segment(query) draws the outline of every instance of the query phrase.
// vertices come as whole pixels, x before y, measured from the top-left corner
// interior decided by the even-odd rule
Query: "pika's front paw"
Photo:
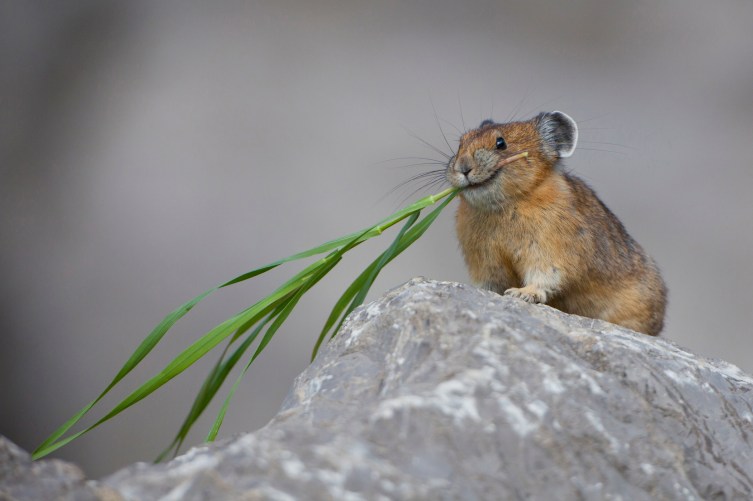
[[[504,294],[509,296],[518,298],[531,303],[544,303],[546,300],[546,295],[544,291],[531,286],[527,286],[522,288],[510,288],[505,291]]]

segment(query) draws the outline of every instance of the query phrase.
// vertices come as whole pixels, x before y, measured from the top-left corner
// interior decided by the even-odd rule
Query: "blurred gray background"
[[[411,134],[447,151],[434,112],[453,146],[461,128],[475,126],[484,118],[526,117],[542,110],[562,109],[580,122],[582,143],[567,166],[588,181],[662,267],[671,295],[665,337],[701,355],[725,359],[753,373],[753,195],[753,3],[748,0],[603,1],[334,1],[112,2],[97,0],[35,1],[0,2],[0,381],[0,432],[30,450],[100,391],[151,328],[171,309],[202,291],[244,271],[375,222],[403,205],[417,183],[388,193],[408,177],[431,168],[400,157],[440,157]],[[274,414],[295,376],[306,366],[312,343],[338,292],[389,241],[390,237],[356,251],[303,302],[240,387],[221,435],[259,428]],[[170,441],[209,365],[208,360],[111,422],[55,454],[79,463],[95,478],[135,460],[151,460]],[[294,266],[218,294],[190,313],[124,385],[119,397],[157,371],[183,347],[219,321],[262,296],[299,268]],[[468,280],[454,236],[451,207],[428,234],[381,275],[372,296],[418,275],[444,280]],[[214,405],[190,440],[199,444],[213,419]],[[97,417],[116,402],[108,398]]]

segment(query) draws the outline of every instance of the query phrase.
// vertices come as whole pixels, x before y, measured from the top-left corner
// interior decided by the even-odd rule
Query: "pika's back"
[[[447,177],[451,184],[461,189],[456,225],[458,236],[472,280],[478,285],[532,302],[546,303],[567,312],[608,320],[654,336],[662,330],[666,301],[666,289],[655,264],[632,238],[618,219],[583,181],[562,171],[560,164],[561,159],[572,155],[577,144],[578,130],[574,120],[562,112],[541,113],[529,121],[500,124],[485,120],[478,128],[463,135],[457,153],[448,165]]]

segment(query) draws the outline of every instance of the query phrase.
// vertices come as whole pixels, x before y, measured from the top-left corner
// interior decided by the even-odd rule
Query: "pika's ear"
[[[480,123],[479,128],[482,128],[488,125],[493,125],[496,123],[491,119],[485,119]]]
[[[538,131],[545,143],[549,145],[559,158],[566,158],[571,156],[575,150],[578,138],[578,128],[576,123],[571,117],[564,113],[559,111],[540,113],[536,118]]]

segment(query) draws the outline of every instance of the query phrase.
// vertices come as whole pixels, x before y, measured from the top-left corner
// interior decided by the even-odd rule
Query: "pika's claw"
[[[518,298],[531,303],[544,303],[546,300],[546,294],[542,291],[531,286],[527,286],[522,288],[510,288],[505,291],[504,294],[509,296]]]

